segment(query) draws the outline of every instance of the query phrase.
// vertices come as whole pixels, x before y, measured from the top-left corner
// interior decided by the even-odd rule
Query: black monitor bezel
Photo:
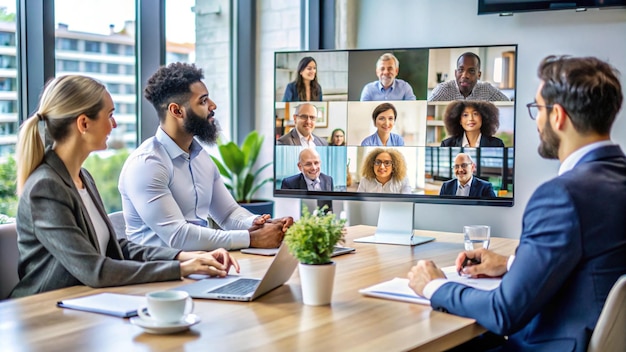
[[[277,189],[275,181],[273,185],[273,196],[277,198],[292,198],[326,200],[366,201],[405,202],[428,204],[446,204],[480,206],[489,206],[510,207],[514,206],[515,190],[515,178],[513,174],[513,197],[477,198],[438,195],[370,193],[341,191],[316,191],[285,189]],[[322,50],[300,50],[274,51],[274,89],[272,93],[273,100],[276,89],[276,71],[277,55],[304,53],[310,53],[312,57],[317,53],[340,52],[381,51],[432,49],[456,49],[486,47],[514,47],[517,58],[519,54],[518,44],[505,44],[442,46],[414,47],[378,48],[370,49],[344,49]],[[514,64],[515,84],[516,93],[518,85],[517,59]],[[514,126],[517,120],[517,93],[514,102]],[[514,139],[514,150],[516,142],[516,127],[513,131]],[[275,138],[273,152],[276,161],[276,143]],[[274,178],[276,174],[276,162],[272,167]],[[276,103],[274,99],[273,103],[275,109]],[[515,174],[515,165],[512,172]]]
[[[590,8],[599,8],[622,7],[626,6],[626,0],[622,0],[604,1],[600,3],[596,0],[550,0],[522,1],[515,1],[499,0],[496,2],[488,0],[478,0],[478,15],[515,13],[524,12],[549,11],[558,10],[578,10]]]

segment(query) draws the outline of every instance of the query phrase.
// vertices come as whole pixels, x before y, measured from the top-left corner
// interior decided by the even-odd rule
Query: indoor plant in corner
[[[305,205],[302,210],[302,217],[293,224],[286,232],[284,240],[293,256],[299,260],[299,273],[302,290],[303,303],[307,305],[325,305],[331,302],[335,273],[335,264],[331,259],[334,247],[337,243],[343,242],[345,220],[339,219],[331,212],[325,212],[324,208],[318,209],[311,214]]]
[[[274,178],[259,179],[261,172],[272,164],[269,162],[257,169],[254,168],[265,138],[256,131],[252,131],[246,137],[243,143],[239,146],[233,142],[223,143],[220,139],[218,142],[218,149],[221,159],[211,156],[225,181],[225,185],[230,191],[236,201],[242,206],[255,214],[270,214],[273,218],[273,201],[253,199],[254,194],[265,184],[272,181]]]

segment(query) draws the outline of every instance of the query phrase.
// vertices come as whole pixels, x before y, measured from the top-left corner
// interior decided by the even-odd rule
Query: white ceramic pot
[[[333,262],[327,264],[315,265],[299,263],[299,273],[302,290],[302,296],[304,304],[313,306],[326,305],[330,304],[332,297],[336,264]]]

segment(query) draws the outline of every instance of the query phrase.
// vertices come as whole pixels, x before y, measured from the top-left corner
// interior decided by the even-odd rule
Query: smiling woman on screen
[[[362,177],[357,190],[359,192],[386,193],[397,193],[410,194],[412,189],[406,176],[407,172],[405,159],[400,152],[395,149],[376,148],[367,155],[363,163],[361,170]]]

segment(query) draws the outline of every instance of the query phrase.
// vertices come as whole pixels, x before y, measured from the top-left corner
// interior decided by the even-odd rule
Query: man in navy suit
[[[321,173],[321,160],[319,155],[314,149],[306,148],[300,152],[299,156],[298,167],[301,173],[293,176],[287,177],[281,182],[281,189],[299,189],[313,191],[333,191],[333,181],[332,177]],[[328,211],[332,211],[332,201],[326,201],[318,200],[318,207],[328,206]]]
[[[537,72],[541,81],[533,103],[527,105],[532,119],[536,119],[540,139],[539,154],[545,158],[558,158],[561,162],[559,176],[540,186],[531,197],[524,212],[522,233],[515,256],[505,257],[485,249],[461,252],[456,261],[457,269],[469,275],[503,276],[499,287],[491,291],[482,291],[446,281],[443,274],[432,261],[420,261],[409,271],[410,286],[415,292],[429,298],[434,309],[474,319],[495,335],[484,335],[467,343],[498,341],[499,347],[507,351],[585,351],[608,293],[618,278],[626,272],[626,157],[620,147],[610,142],[610,130],[623,101],[621,85],[613,67],[595,58],[550,57],[543,60]],[[468,258],[479,260],[477,265],[466,264]],[[508,335],[508,340],[496,338]],[[461,348],[475,348],[462,344]]]
[[[491,183],[484,181],[473,176],[473,174],[476,170],[476,166],[470,156],[465,153],[459,153],[455,158],[453,167],[456,178],[443,183],[440,191],[440,195],[445,195],[471,197],[475,198],[496,197]]]
[[[327,146],[328,142],[324,139],[318,137],[313,134],[317,118],[317,108],[313,105],[309,103],[304,103],[297,106],[293,117],[295,121],[295,127],[288,133],[279,138],[276,143],[278,145],[286,145],[301,146],[310,148],[314,148],[317,146]]]

